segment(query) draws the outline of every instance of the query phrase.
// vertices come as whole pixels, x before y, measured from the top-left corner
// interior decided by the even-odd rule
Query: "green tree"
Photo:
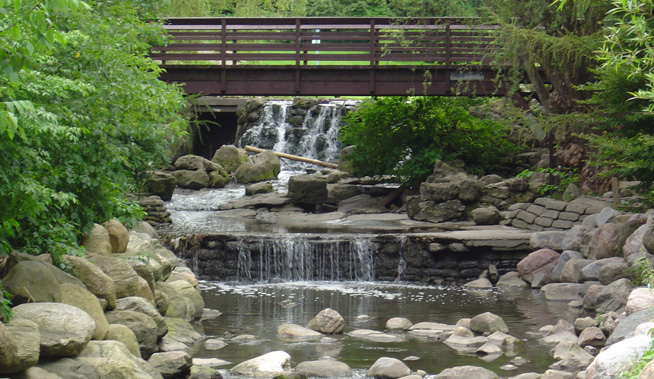
[[[0,75],[0,101],[4,104],[28,104],[19,108],[5,105],[4,111],[13,126],[0,129],[0,203],[0,253],[5,254],[12,248],[34,253],[49,252],[57,259],[60,255],[77,251],[77,242],[94,224],[115,217],[132,222],[140,216],[140,210],[126,199],[126,191],[137,190],[145,172],[166,162],[169,144],[185,130],[186,122],[180,115],[185,103],[180,89],[165,84],[157,79],[160,68],[146,57],[150,42],[163,42],[162,30],[148,21],[160,10],[154,1],[111,1],[82,3],[71,0],[68,7],[51,7],[42,2],[12,0],[0,7],[0,25],[11,25],[0,32],[0,40],[7,55],[22,54],[26,57],[21,64],[7,65]],[[20,28],[32,32],[21,35],[25,42],[13,44],[13,20],[36,11],[40,16],[22,17]],[[25,49],[29,41],[35,49]]]
[[[468,109],[479,109],[484,106],[487,100],[461,97],[384,97],[364,101],[357,110],[346,115],[346,125],[341,129],[340,139],[346,144],[355,146],[355,153],[351,155],[351,163],[356,172],[361,175],[392,175],[405,184],[410,186],[424,179],[431,174],[435,161],[439,159],[448,160],[458,159],[463,161],[469,171],[480,173],[493,168],[508,154],[517,150],[506,138],[507,132],[503,124],[488,117],[479,117],[470,113]]]

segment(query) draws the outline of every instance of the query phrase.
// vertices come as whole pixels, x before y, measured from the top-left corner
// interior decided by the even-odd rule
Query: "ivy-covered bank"
[[[159,2],[146,0],[98,1],[59,0],[55,1],[9,0],[0,2],[0,152],[0,258],[14,249],[33,254],[50,253],[58,264],[62,254],[79,253],[78,241],[93,228],[93,223],[117,218],[131,226],[140,218],[141,210],[126,199],[126,192],[138,189],[145,172],[166,162],[170,149],[187,128],[183,113],[185,102],[180,89],[157,80],[160,68],[146,56],[151,42],[161,43],[164,36],[161,29],[152,21],[158,12]]]

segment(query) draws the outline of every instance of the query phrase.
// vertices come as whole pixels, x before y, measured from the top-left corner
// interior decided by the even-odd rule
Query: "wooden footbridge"
[[[162,80],[181,83],[187,93],[232,96],[372,96],[405,95],[451,96],[453,95],[501,96],[506,94],[506,88],[497,84],[497,68],[492,65],[492,50],[495,45],[496,28],[472,19],[448,18],[394,19],[386,18],[170,18],[164,26],[172,40],[168,45],[153,48],[151,55],[165,70]]]

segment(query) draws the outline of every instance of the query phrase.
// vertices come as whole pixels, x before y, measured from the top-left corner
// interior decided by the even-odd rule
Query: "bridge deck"
[[[438,95],[502,95],[506,91],[495,84],[496,70],[491,68],[491,54],[495,39],[493,26],[479,24],[476,19],[429,18],[421,19],[347,18],[172,18],[165,26],[171,38],[170,45],[153,48],[151,56],[167,70],[162,79],[182,83],[187,92],[217,95],[322,95]]]

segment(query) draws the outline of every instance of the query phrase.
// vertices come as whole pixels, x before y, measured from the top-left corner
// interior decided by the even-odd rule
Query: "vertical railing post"
[[[226,20],[222,18],[221,25],[221,60],[223,69],[225,68],[226,64],[227,57],[226,38],[227,38],[226,33],[227,35],[226,28]]]
[[[375,19],[371,17],[369,28],[369,54],[370,62],[369,87],[369,91],[370,95],[375,95],[375,70],[378,62],[377,55],[377,45],[376,26]]]
[[[301,46],[301,20],[298,18],[296,18],[295,33],[295,53],[296,57],[295,82],[295,91],[296,95],[300,93],[300,60],[301,56],[300,52]]]
[[[452,55],[452,42],[451,29],[451,25],[449,21],[448,21],[446,25],[446,55],[445,60],[446,66],[450,67]]]

